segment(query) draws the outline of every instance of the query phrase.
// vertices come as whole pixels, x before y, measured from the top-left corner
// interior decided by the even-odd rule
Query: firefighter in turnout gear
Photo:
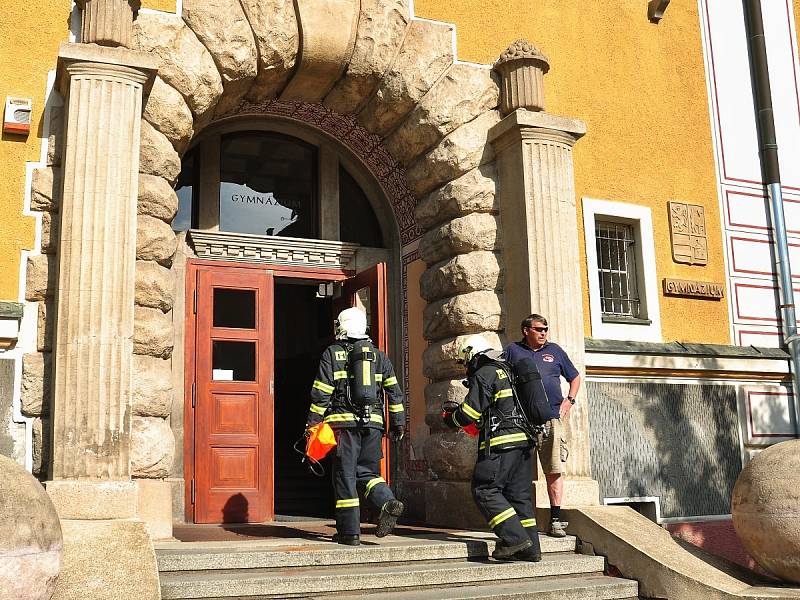
[[[492,556],[501,560],[520,560],[538,562],[541,558],[541,550],[531,497],[532,477],[532,451],[535,435],[521,413],[521,408],[515,399],[510,370],[499,358],[501,353],[494,350],[480,334],[468,337],[461,349],[461,359],[467,367],[467,396],[461,404],[452,403],[444,405],[442,416],[447,426],[478,430],[478,458],[473,472],[472,487],[474,500],[499,539]]]
[[[405,415],[402,391],[389,358],[374,346],[366,333],[366,314],[358,308],[349,308],[339,314],[336,333],[337,341],[323,352],[317,376],[313,383],[307,425],[311,426],[323,421],[334,429],[337,442],[333,463],[333,482],[335,499],[336,535],[333,540],[341,544],[359,545],[360,527],[359,488],[363,490],[364,497],[380,510],[376,537],[383,537],[391,532],[404,509],[403,503],[397,500],[390,488],[379,473],[379,464],[382,457],[382,438],[386,429],[384,418],[385,399],[388,395],[389,432],[391,439],[398,441],[403,437],[405,429]]]

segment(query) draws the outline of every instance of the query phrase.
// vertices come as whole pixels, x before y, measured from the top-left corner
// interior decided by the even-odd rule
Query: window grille
[[[598,272],[602,312],[604,316],[640,318],[640,301],[636,276],[636,244],[633,225],[614,222],[596,221],[595,235],[596,239]]]

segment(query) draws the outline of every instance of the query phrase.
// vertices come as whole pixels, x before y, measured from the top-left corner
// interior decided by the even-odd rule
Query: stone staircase
[[[576,554],[576,538],[555,539],[542,536],[543,560],[539,563],[499,562],[488,558],[494,546],[493,537],[488,533],[432,531],[378,539],[370,535],[362,536],[361,547],[338,546],[321,539],[275,539],[205,542],[164,542],[155,544],[163,599],[286,598],[334,597],[340,600],[375,597],[403,600],[449,600],[491,598],[506,600],[536,599],[541,600],[637,599],[637,582],[604,575],[604,557]]]

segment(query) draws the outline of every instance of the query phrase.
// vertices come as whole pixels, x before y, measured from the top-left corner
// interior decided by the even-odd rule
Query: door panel
[[[386,324],[387,310],[387,279],[385,263],[378,263],[372,267],[343,282],[341,296],[337,308],[337,312],[350,307],[358,306],[366,311],[370,337],[378,349],[386,353],[388,349],[388,332]],[[382,443],[383,456],[386,457],[381,462],[381,475],[388,482],[390,481],[388,463],[390,459],[390,447],[388,438],[384,437]],[[384,423],[389,423],[388,407],[384,409]]]
[[[273,282],[271,273],[260,270],[227,267],[222,269],[202,268],[198,270],[197,291],[195,446],[195,478],[196,482],[195,523],[246,522],[262,522],[273,518],[273,373]]]

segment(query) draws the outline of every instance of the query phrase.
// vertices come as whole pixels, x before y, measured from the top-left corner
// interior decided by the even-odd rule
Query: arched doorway
[[[198,523],[267,521],[280,516],[330,516],[332,508],[328,478],[315,478],[306,471],[292,447],[303,431],[311,386],[321,352],[333,338],[333,317],[342,307],[358,303],[369,313],[374,341],[392,354],[388,335],[389,310],[397,311],[396,292],[400,282],[388,275],[398,260],[398,228],[377,184],[355,158],[331,138],[309,128],[265,118],[241,118],[215,124],[198,136],[184,157],[176,189],[180,203],[173,229],[187,232],[187,239],[195,254],[186,267],[186,384],[192,395],[185,408],[185,463],[187,474],[186,516]]]

